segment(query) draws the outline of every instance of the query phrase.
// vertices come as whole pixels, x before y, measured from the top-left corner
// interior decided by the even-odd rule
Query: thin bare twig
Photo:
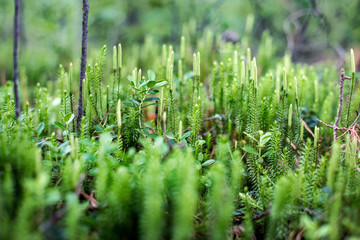
[[[346,73],[342,67],[340,74],[340,82],[339,99],[339,104],[337,116],[335,121],[333,131],[334,141],[338,140],[337,139],[337,130],[340,119],[343,106],[343,88],[345,79],[352,79],[344,74]]]
[[[202,122],[203,122],[216,119],[221,120],[225,118],[225,115],[221,114],[222,115],[218,114],[215,114],[214,116],[203,119]]]
[[[94,192],[93,190],[89,196],[85,191],[81,191],[80,195],[84,197],[89,203],[89,209],[92,210],[96,210],[98,207],[98,203],[94,197]]]
[[[356,118],[346,131],[347,132],[345,132],[340,136],[339,137],[339,138],[343,137],[346,133],[353,129],[354,129],[355,126],[357,121],[358,120],[360,115],[358,114]]]
[[[359,113],[358,115],[354,122],[350,125],[352,126],[348,128],[340,128],[338,127],[340,120],[342,110],[343,106],[343,91],[344,81],[347,79],[351,79],[350,77],[346,76],[344,69],[342,68],[340,72],[340,80],[339,99],[339,105],[337,115],[335,122],[333,126],[326,123],[318,119],[316,120],[328,127],[333,129],[333,135],[334,143],[338,138],[338,130],[345,130],[345,133],[344,133],[339,137],[341,137],[349,131],[350,131],[351,128],[353,128],[353,124],[356,124],[356,122],[359,116]]]
[[[244,152],[243,156],[242,156],[240,161],[242,161],[246,155],[247,153],[248,152]]]
[[[110,106],[105,116],[106,117],[104,122],[102,126],[105,127],[106,124],[108,119],[109,114],[111,107],[112,106]]]
[[[36,146],[38,146],[44,143],[50,139],[51,138],[47,137],[41,141],[37,143],[36,142]]]
[[[213,147],[210,155],[210,159],[212,159],[214,155],[215,151],[215,147]]]
[[[335,127],[326,123],[319,119],[316,119],[317,121],[326,126],[332,129],[336,128]]]
[[[326,123],[319,119],[316,119],[316,121],[320,122],[322,124],[332,129],[334,129],[336,128],[332,125],[330,125]],[[348,129],[349,128],[341,127],[337,127],[336,129],[338,130],[347,131]]]
[[[287,138],[286,139],[286,140],[296,152],[300,155],[302,154],[300,152],[294,143],[289,140],[291,139]]]
[[[305,230],[303,229],[297,234],[296,239],[297,240],[301,240],[302,238],[302,236]]]
[[[258,220],[267,215],[270,214],[270,208],[267,209],[267,210],[257,215],[252,218],[252,221],[254,221]]]
[[[301,205],[300,209],[305,212],[315,216],[320,216],[320,214],[306,207],[302,206]]]
[[[302,120],[302,124],[303,123],[306,130],[314,137],[315,137],[314,134],[304,120]]]
[[[105,123],[106,124],[109,112],[110,112],[111,106],[110,106],[106,113],[101,120],[99,124],[99,125],[103,125],[101,126],[105,127]],[[92,134],[96,133],[96,128],[93,133]],[[103,124],[104,119],[105,121]]]

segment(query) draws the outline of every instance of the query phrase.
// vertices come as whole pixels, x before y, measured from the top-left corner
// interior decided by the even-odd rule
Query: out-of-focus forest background
[[[341,65],[346,52],[351,46],[356,52],[360,45],[360,0],[352,0],[213,0],[125,0],[121,1],[109,0],[89,0],[90,7],[89,22],[89,53],[91,57],[93,49],[100,49],[105,43],[109,46],[121,42],[125,50],[135,54],[142,50],[136,45],[147,41],[152,42],[178,44],[181,35],[186,36],[189,42],[196,41],[206,30],[210,30],[217,34],[222,34],[223,39],[231,42],[242,38],[255,52],[264,30],[268,30],[273,39],[273,46],[277,54],[281,55],[286,51],[290,51],[294,61],[311,63],[318,62],[327,62]],[[80,58],[82,1],[66,0],[57,1],[53,0],[38,0],[34,1],[22,0],[21,17],[21,39],[19,59],[22,73],[26,72],[29,83],[43,82],[52,79],[59,64],[72,61],[77,64]],[[11,0],[0,0],[0,71],[2,80],[12,79],[12,59],[13,23],[14,6]]]

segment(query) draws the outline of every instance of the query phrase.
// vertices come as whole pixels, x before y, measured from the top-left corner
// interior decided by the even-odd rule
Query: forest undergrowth
[[[16,119],[12,81],[0,87],[0,239],[220,239],[359,239],[360,225],[359,112],[360,93],[356,81],[354,57],[351,51],[347,71],[292,63],[290,53],[280,59],[274,55],[271,36],[265,31],[256,57],[245,45],[225,43],[211,32],[206,30],[203,37],[195,41],[182,37],[179,46],[160,45],[148,37],[142,46],[130,47],[115,46],[109,50],[105,45],[99,52],[97,58],[89,58],[82,86],[83,112],[80,124],[76,124],[79,83],[74,80],[79,70],[71,64],[60,65],[57,80],[27,87],[25,74],[20,77],[21,115]]]

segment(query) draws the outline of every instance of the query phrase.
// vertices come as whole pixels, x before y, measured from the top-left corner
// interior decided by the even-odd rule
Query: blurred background
[[[297,62],[316,63],[329,63],[341,66],[350,47],[355,49],[355,56],[360,56],[360,34],[360,0],[218,0],[89,0],[90,8],[89,21],[88,50],[90,57],[105,44],[109,47],[120,42],[129,55],[136,55],[143,50],[139,46],[145,42],[148,46],[153,42],[178,44],[181,36],[186,36],[187,42],[194,44],[205,32],[210,30],[228,42],[236,42],[243,41],[241,45],[249,45],[255,53],[265,30],[272,36],[272,48],[276,55],[281,56],[287,51],[291,53],[292,59]],[[79,65],[81,42],[82,1],[66,0],[39,0],[33,1],[21,0],[22,4],[21,13],[21,39],[19,58],[22,76],[26,75],[29,83],[43,82],[56,79],[59,64],[67,64],[74,61],[75,66]],[[12,78],[13,15],[14,11],[13,0],[0,0],[0,70],[2,82]]]

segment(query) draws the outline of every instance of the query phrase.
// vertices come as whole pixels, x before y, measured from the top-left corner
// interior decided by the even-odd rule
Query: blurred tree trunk
[[[20,10],[19,17],[19,35],[21,44],[23,47],[26,43],[25,31],[24,24],[24,4],[23,0],[19,0],[19,12]]]
[[[19,10],[20,0],[15,0],[15,4],[14,23],[14,39],[13,58],[13,67],[14,69],[13,73],[13,77],[14,85],[13,83],[14,91],[15,105],[15,109],[16,117],[19,118],[20,114],[20,107],[18,91],[18,50],[19,30]]]
[[[177,7],[176,4],[175,0],[173,0],[170,2],[171,10],[172,19],[171,26],[171,33],[170,40],[173,42],[178,42],[179,38],[180,38],[181,32],[179,35],[179,12]]]
[[[127,3],[127,7],[128,5],[126,20],[125,19],[126,24],[130,26],[138,24],[139,21],[138,16],[138,10],[134,4],[135,4],[132,0],[128,0]]]
[[[83,113],[83,102],[82,91],[83,93],[82,87],[82,83],[85,78],[86,67],[87,53],[87,43],[88,25],[88,21],[89,5],[88,0],[83,0],[83,7],[82,32],[82,40],[81,61],[80,71],[79,86],[79,95],[78,106],[77,127],[78,132],[80,129],[81,121]]]

